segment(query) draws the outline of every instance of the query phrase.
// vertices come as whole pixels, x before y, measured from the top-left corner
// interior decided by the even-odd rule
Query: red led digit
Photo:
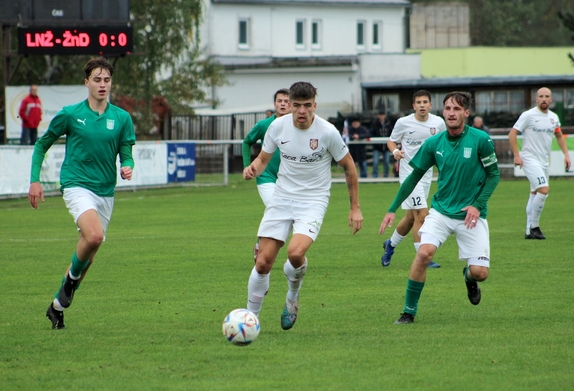
[[[104,47],[107,46],[108,42],[108,38],[106,34],[107,33],[100,33],[99,38],[99,42],[100,46]]]
[[[124,33],[120,33],[118,36],[118,42],[120,46],[126,46],[127,44],[128,39],[126,34]]]

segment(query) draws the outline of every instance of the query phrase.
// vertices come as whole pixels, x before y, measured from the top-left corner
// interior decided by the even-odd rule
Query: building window
[[[380,21],[375,21],[374,23],[373,21],[372,36],[372,45],[373,49],[380,49],[381,47],[381,38],[382,22]]]
[[[502,112],[519,113],[524,110],[524,91],[506,91],[502,90],[500,91],[480,91],[475,93],[475,100],[476,112],[479,114],[484,114],[490,112]]]
[[[312,49],[321,49],[321,21],[319,20],[314,20],[312,21],[311,36],[311,45]]]
[[[356,44],[357,42],[357,47],[362,48],[364,48],[365,44],[365,26],[366,22],[364,21],[358,21],[357,24],[357,37]]]
[[[296,48],[300,49],[304,49],[305,47],[305,20],[297,20],[296,23]]]
[[[239,49],[249,49],[250,45],[250,33],[249,29],[250,25],[249,20],[248,18],[242,18],[239,20],[238,29],[239,27],[238,36],[238,45]]]
[[[385,110],[389,113],[399,113],[399,94],[373,94],[372,99],[372,106],[374,110]]]
[[[550,110],[574,109],[574,89],[553,88],[551,89],[552,95],[552,102],[550,105]],[[536,97],[538,88],[531,90],[531,107],[536,106]]]
[[[431,102],[433,107],[432,108],[433,113],[437,115],[442,116],[443,104],[444,98],[446,97],[447,93],[434,93],[433,95],[432,93],[432,98]]]
[[[569,109],[574,109],[574,89],[565,89],[564,92],[564,108]]]

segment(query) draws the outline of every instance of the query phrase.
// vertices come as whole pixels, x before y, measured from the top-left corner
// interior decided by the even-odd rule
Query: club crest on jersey
[[[311,149],[314,150],[316,150],[318,147],[318,139],[310,139],[310,144],[309,144]]]
[[[472,153],[472,148],[464,148],[464,150],[463,154],[464,158],[470,158]]]
[[[553,126],[554,124],[554,119],[550,119],[550,122]]]
[[[431,135],[435,135],[436,133],[436,129],[437,128],[434,127],[430,128],[430,133]]]
[[[107,129],[112,130],[114,129],[114,120],[112,119],[107,119],[106,125]]]

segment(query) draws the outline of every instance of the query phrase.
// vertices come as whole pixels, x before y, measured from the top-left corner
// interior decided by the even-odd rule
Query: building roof
[[[334,56],[312,57],[251,57],[229,56],[215,56],[213,59],[223,66],[226,70],[241,69],[266,68],[283,68],[327,66],[347,66],[349,67],[358,62],[358,56]]]
[[[278,5],[292,5],[296,4],[303,5],[356,5],[360,6],[381,5],[391,5],[410,6],[410,1],[402,0],[211,0],[212,3],[217,4],[255,4]]]
[[[559,84],[574,83],[574,75],[537,75],[533,76],[505,76],[483,77],[436,78],[428,79],[420,78],[422,79],[395,81],[373,82],[362,83],[361,86],[366,89],[411,89],[436,88],[447,87],[451,88],[456,87],[491,87],[517,85],[521,86],[528,85]]]

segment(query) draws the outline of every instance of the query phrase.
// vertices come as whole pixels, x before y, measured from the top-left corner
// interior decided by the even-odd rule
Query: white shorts
[[[78,219],[85,211],[92,209],[96,211],[99,217],[105,236],[111,217],[114,204],[114,197],[102,197],[95,194],[91,191],[83,188],[75,187],[77,188],[65,188],[63,192],[63,198],[70,214],[72,215],[76,224],[77,224]]]
[[[475,227],[471,229],[467,229],[464,224],[464,220],[453,219],[443,215],[431,208],[419,232],[421,236],[421,245],[424,244],[442,245],[453,232],[456,236],[459,249],[459,259],[466,261],[470,265],[489,267],[490,261],[489,226],[486,219],[479,218]],[[435,243],[431,238],[436,238],[439,243]]]
[[[422,180],[417,183],[415,188],[412,192],[402,204],[402,210],[424,209],[428,209],[427,199],[429,195],[431,183]]]
[[[265,184],[257,185],[257,188],[261,199],[266,207],[268,206],[271,199],[274,193],[276,187],[276,183],[263,183]]]
[[[292,229],[294,234],[303,234],[315,241],[320,230],[327,207],[322,203],[303,203],[290,200],[273,198],[266,209],[258,230],[257,237],[268,237],[285,243]]]
[[[545,167],[536,162],[524,161],[523,159],[523,170],[530,184],[530,191],[533,192],[538,189],[544,187],[548,187],[549,185],[548,167]]]

